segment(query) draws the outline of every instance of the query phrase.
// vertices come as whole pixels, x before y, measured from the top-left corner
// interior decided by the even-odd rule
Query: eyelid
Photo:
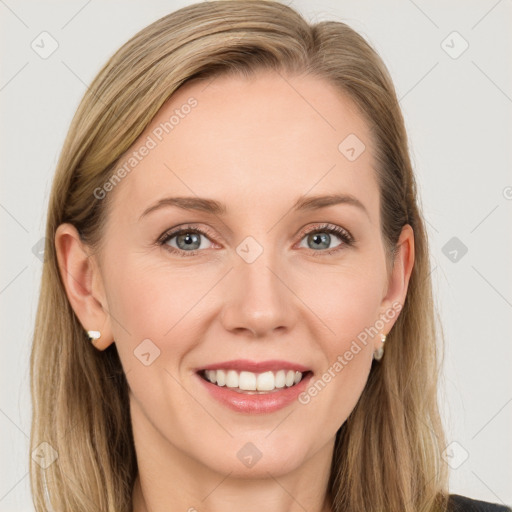
[[[341,239],[342,243],[334,248],[321,251],[310,250],[314,256],[328,255],[338,251],[343,250],[344,246],[348,247],[354,245],[356,241],[352,235],[347,229],[332,223],[324,222],[315,224],[312,228],[310,224],[299,231],[299,241],[296,243],[300,243],[305,236],[311,234],[324,231],[329,232]],[[214,244],[215,236],[214,237],[208,228],[198,227],[192,223],[179,225],[166,231],[158,238],[156,243],[161,246],[165,246],[167,241],[184,232],[192,232],[200,234],[206,237]],[[197,249],[190,251],[184,251],[168,246],[167,250],[180,256],[194,256],[201,252],[204,252],[204,249]]]
[[[213,234],[212,234],[208,228],[199,228],[192,224],[186,224],[182,225],[179,225],[173,228],[167,230],[157,239],[157,243],[162,245],[166,243],[169,239],[174,237],[182,232],[195,232],[201,234],[205,236],[214,238]]]
[[[340,238],[344,237],[347,239],[347,243],[354,243],[355,239],[349,231],[341,226],[332,223],[324,222],[325,223],[320,223],[313,227],[312,228],[309,224],[299,232],[299,237],[301,241],[304,236],[314,233],[325,231],[329,231],[333,232]]]

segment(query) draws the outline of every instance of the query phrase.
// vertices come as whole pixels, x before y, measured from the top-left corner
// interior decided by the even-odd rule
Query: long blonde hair
[[[428,242],[411,164],[405,127],[393,85],[383,62],[369,44],[345,23],[331,21],[309,24],[295,10],[278,2],[257,0],[218,0],[191,5],[161,18],[139,32],[112,56],[94,79],[77,110],[64,143],[55,174],[47,218],[45,260],[30,363],[33,410],[31,449],[43,445],[57,459],[46,468],[30,458],[31,487],[36,510],[87,512],[132,512],[131,498],[137,465],[132,435],[126,379],[114,344],[101,353],[91,344],[68,301],[59,272],[54,241],[57,225],[68,221],[77,228],[83,241],[95,248],[100,242],[109,199],[98,200],[93,192],[107,181],[122,154],[131,146],[166,101],[186,80],[210,78],[225,73],[252,73],[262,69],[312,75],[328,81],[353,100],[368,123],[376,139],[377,177],[381,195],[382,233],[390,265],[401,229],[408,222],[415,234],[415,262],[402,312],[387,338],[384,359],[373,364],[366,387],[352,413],[336,434],[329,489],[335,511],[423,512],[447,509],[448,473],[441,456],[445,439],[436,396],[442,337],[432,299]]]

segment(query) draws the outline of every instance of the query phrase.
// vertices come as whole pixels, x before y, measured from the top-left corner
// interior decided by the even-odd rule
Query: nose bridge
[[[279,260],[275,247],[264,247],[252,237],[247,237],[236,249],[234,268],[230,273],[230,281],[228,285],[228,299],[225,304],[223,315],[223,320],[227,329],[248,329],[255,335],[262,335],[269,334],[277,328],[289,328],[293,322],[293,295],[284,283],[287,279],[284,270],[285,266]],[[266,237],[267,241],[272,237]]]

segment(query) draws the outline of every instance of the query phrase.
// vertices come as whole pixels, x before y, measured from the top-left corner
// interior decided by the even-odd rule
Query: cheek
[[[178,364],[195,345],[201,326],[201,297],[207,293],[211,285],[210,280],[199,278],[197,270],[193,272],[192,267],[178,271],[153,260],[151,264],[141,261],[150,257],[128,257],[116,261],[108,277],[110,317],[116,346],[126,374],[133,385],[133,390],[138,389],[137,379],[142,378],[140,385],[146,388],[157,383],[162,376],[152,372],[165,368],[174,375],[178,375]],[[141,354],[147,354],[146,359],[151,365],[145,366]]]
[[[340,268],[336,272],[324,273],[317,272],[315,276],[315,286],[302,287],[304,302],[314,310],[329,330],[327,334],[316,336],[317,343],[325,356],[322,372],[316,375],[304,395],[301,403],[311,408],[312,414],[326,417],[331,428],[336,429],[343,423],[355,406],[366,384],[372,361],[374,337],[378,335],[379,330],[374,326],[379,325],[379,312],[385,275],[379,271],[380,263],[376,261],[362,268],[348,267]]]
[[[113,297],[109,297],[109,306],[112,302],[111,313],[120,324],[122,320],[125,331],[117,329],[121,337],[126,337],[126,331],[132,336],[162,338],[173,330],[185,316],[187,312],[192,311],[208,288],[208,283],[198,278],[198,272],[191,267],[177,270],[167,263],[156,262],[148,263],[153,259],[140,257],[118,261],[115,268],[110,277],[109,287],[113,292]]]
[[[384,271],[378,261],[368,261],[364,264],[347,261],[335,269],[321,269],[309,274],[305,273],[299,288],[299,295],[306,305],[313,310],[329,329],[331,336],[329,346],[337,351],[344,349],[345,343],[355,337],[366,328],[374,324],[378,317],[379,308],[383,297]]]
[[[179,365],[188,352],[193,349],[199,336],[201,307],[198,303],[211,286],[210,281],[199,278],[197,269],[176,269],[146,256],[135,255],[122,259],[118,259],[109,276],[109,288],[112,292],[109,302],[112,306],[110,311],[116,346],[128,381],[132,396],[148,416],[156,420],[162,412],[162,404],[170,404],[178,410],[187,410],[190,406],[189,398],[183,392],[179,382],[182,378]]]

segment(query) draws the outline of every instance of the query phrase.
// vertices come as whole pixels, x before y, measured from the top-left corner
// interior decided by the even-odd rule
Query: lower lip
[[[210,394],[214,398],[222,404],[233,410],[238,412],[254,414],[265,413],[270,413],[282,409],[296,400],[299,394],[303,392],[314,374],[309,373],[297,384],[288,388],[284,388],[264,394],[246,394],[235,391],[225,386],[220,387],[206,380],[196,373],[197,377],[205,387]]]

